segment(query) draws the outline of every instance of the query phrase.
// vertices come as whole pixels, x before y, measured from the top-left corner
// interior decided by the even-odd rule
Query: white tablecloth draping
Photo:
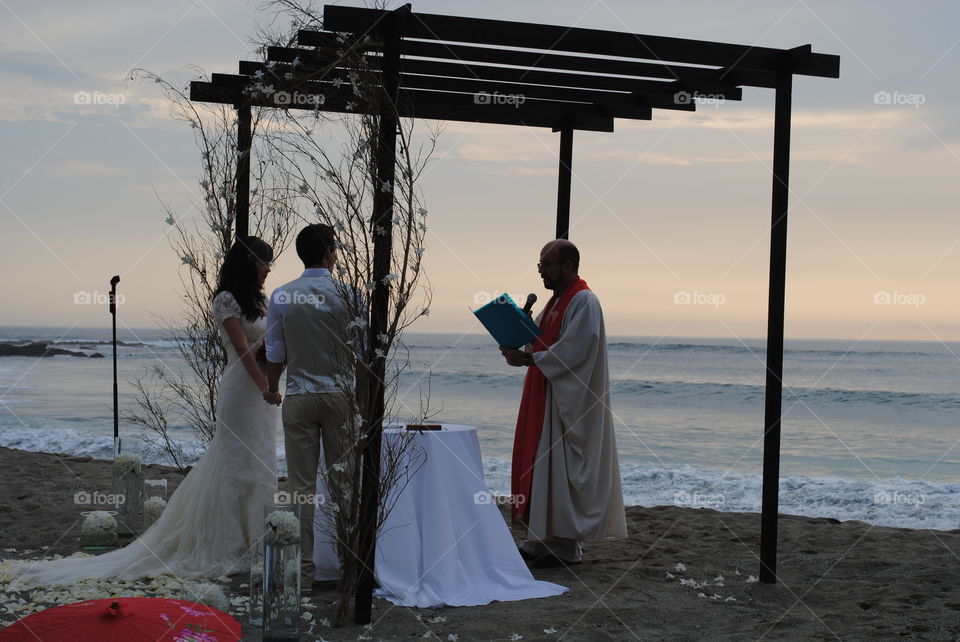
[[[423,607],[483,605],[495,600],[508,601],[554,596],[566,592],[566,587],[534,579],[518,552],[512,536],[484,481],[478,436],[475,427],[447,424],[439,431],[411,432],[407,435],[427,458],[409,479],[400,480],[401,490],[378,538],[375,573],[380,586],[376,594],[398,605]],[[317,529],[314,550],[317,580],[337,579],[339,572],[333,543]],[[402,438],[399,428],[385,428],[384,443]],[[322,479],[318,479],[318,495],[327,495]],[[409,450],[410,460],[423,459],[421,454]],[[317,511],[317,520],[326,519],[322,511]]]

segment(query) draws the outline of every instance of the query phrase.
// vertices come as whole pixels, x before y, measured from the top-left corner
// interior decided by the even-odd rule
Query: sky
[[[562,0],[462,2],[414,1],[413,11],[554,24],[781,48],[811,44],[815,52],[841,56],[841,79],[797,77],[794,82],[786,334],[792,338],[960,341],[956,279],[960,262],[960,154],[957,69],[960,64],[960,4],[947,2],[842,1],[739,0],[734,2],[572,1]],[[190,128],[172,118],[157,85],[127,82],[130,69],[141,66],[181,85],[196,75],[188,66],[233,74],[239,59],[253,59],[255,28],[271,18],[258,1],[194,0],[89,2],[0,0],[0,262],[1,325],[109,326],[105,297],[111,275],[121,275],[119,323],[132,328],[156,327],[158,317],[177,318],[180,260],[170,249],[161,198],[186,219],[195,214],[200,163]],[[773,116],[773,90],[745,88],[742,101],[700,106],[696,113],[655,111],[653,121],[616,121],[614,133],[576,132],[574,142],[571,238],[581,249],[581,275],[601,298],[608,334],[665,337],[711,336],[739,340],[766,335]],[[411,329],[420,332],[480,333],[481,329],[468,310],[500,293],[547,295],[535,270],[539,249],[554,233],[559,135],[543,129],[447,122],[421,185],[430,217],[424,266],[433,288],[432,311]],[[280,256],[266,285],[269,289],[297,276],[301,267],[292,251]],[[78,91],[91,100],[78,105]]]

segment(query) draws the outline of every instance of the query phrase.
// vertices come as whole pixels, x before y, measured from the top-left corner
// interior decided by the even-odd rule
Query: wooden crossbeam
[[[712,68],[594,57],[476,46],[453,43],[404,39],[401,44],[401,54],[406,57],[432,58],[464,62],[485,63],[523,67],[531,69],[573,71],[650,78],[660,78],[685,82],[724,82],[728,84],[772,88],[776,85],[775,73],[736,66],[728,68]],[[307,30],[301,30],[297,36],[300,45],[326,49],[330,47],[332,33]],[[310,50],[280,47],[269,47],[268,60],[288,62]]]
[[[775,72],[782,70],[795,74],[839,78],[839,56],[811,53],[785,61],[785,50],[698,40],[529,23],[418,13],[412,13],[402,36],[406,38],[511,47],[559,52],[568,52],[675,63],[681,63],[733,68],[737,67]],[[378,23],[390,12],[378,10],[326,4],[324,11],[324,28],[331,31],[361,34],[373,33]],[[791,66],[784,70],[786,61]]]
[[[620,118],[633,118],[637,107],[650,107],[686,111],[695,111],[696,101],[692,91],[678,97],[676,92],[647,94],[639,92],[594,90],[565,87],[518,84],[485,80],[468,77],[456,78],[452,77],[403,73],[400,79],[400,87],[475,94],[479,102],[510,102],[510,97],[537,98],[535,99],[602,105],[609,110],[610,115]],[[293,82],[309,92],[311,79],[320,80],[330,80],[334,77],[346,78],[346,73],[328,75],[314,75],[302,68],[293,68],[286,64],[269,69],[263,62],[240,61],[239,72],[244,75],[264,74],[265,82],[281,82],[286,73],[298,72]],[[649,116],[648,110],[641,110],[636,117],[646,120]],[[734,97],[739,98],[739,90],[735,90]]]
[[[541,127],[559,130],[564,128],[606,132],[613,131],[613,115],[601,107],[583,104],[563,103],[531,99],[520,105],[477,103],[473,94],[442,92],[401,88],[398,109],[402,117]],[[337,90],[331,85],[321,104],[314,100],[315,93],[298,94],[295,90],[288,91],[280,87],[270,95],[243,93],[250,78],[237,75],[213,74],[212,82],[192,81],[190,88],[190,99],[195,101],[234,104],[247,100],[254,106],[307,110],[344,113],[361,113],[364,108],[346,89]],[[636,119],[651,119],[650,107],[637,106],[629,117]]]
[[[638,78],[624,78],[607,75],[586,74],[473,64],[457,60],[438,61],[406,58],[401,61],[402,72],[415,74],[497,82],[508,82],[525,85],[512,88],[517,93],[533,94],[537,85],[653,95],[670,95],[683,91],[692,94],[707,94],[722,97],[726,100],[742,100],[742,90],[733,84],[709,78],[697,79],[688,75],[678,79],[649,80]],[[294,49],[284,49],[282,54],[271,47],[270,54],[279,54],[287,62],[298,58],[308,68],[326,69],[338,62],[335,57],[322,54],[311,60],[305,52],[294,56]],[[254,69],[265,69],[253,65],[262,64],[241,62],[240,73],[252,73]],[[365,63],[374,69],[378,68],[379,60],[376,56],[365,57]],[[289,67],[281,67],[285,71],[290,71]]]
[[[725,100],[739,100],[743,97],[741,88],[714,82],[692,84],[661,81],[652,81],[548,72],[525,72],[519,69],[477,66],[466,66],[462,64],[419,60],[406,60],[403,64],[404,72],[401,78],[401,86],[473,93],[521,95],[525,97],[574,102],[586,102],[623,107],[639,105],[658,108],[690,111],[694,110],[697,96],[705,96]],[[239,68],[240,74],[251,75],[260,72],[267,74],[268,82],[282,78],[287,72],[299,79],[346,77],[348,69],[338,70],[332,74],[313,73],[306,67],[294,68],[279,64],[270,69],[264,63],[241,61]],[[616,117],[631,118],[628,110]]]

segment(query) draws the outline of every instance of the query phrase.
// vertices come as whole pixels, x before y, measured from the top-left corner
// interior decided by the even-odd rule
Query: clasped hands
[[[269,388],[265,388],[262,392],[262,396],[265,402],[272,405],[281,405],[282,399],[282,394],[278,391],[270,391]]]

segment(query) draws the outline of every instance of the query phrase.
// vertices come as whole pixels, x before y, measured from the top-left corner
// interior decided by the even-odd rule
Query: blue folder
[[[541,330],[531,318],[506,294],[502,294],[478,309],[472,312],[493,337],[499,346],[517,349],[532,341],[541,334]]]

